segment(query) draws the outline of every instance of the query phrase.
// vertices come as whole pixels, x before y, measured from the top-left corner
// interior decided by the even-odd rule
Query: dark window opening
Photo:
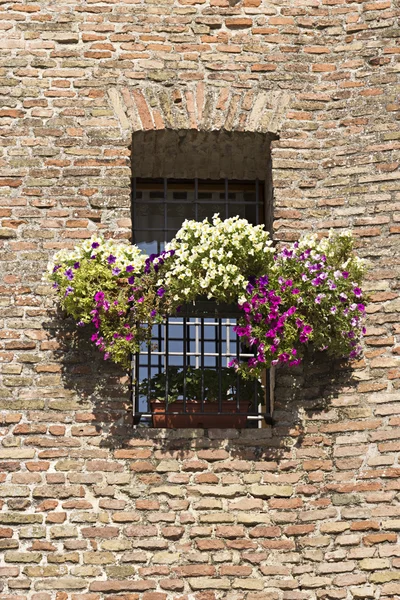
[[[272,216],[272,193],[269,145],[269,140],[260,134],[236,134],[224,132],[164,132],[136,133],[133,140],[132,218],[133,226],[133,242],[148,254],[160,252],[175,235],[186,218],[201,221],[218,213],[222,219],[238,215],[255,225],[262,224],[270,231]],[[143,426],[155,425],[150,403],[160,391],[165,400],[179,400],[180,404],[165,402],[164,413],[191,412],[189,405],[193,394],[199,402],[192,426],[202,427],[206,415],[225,412],[223,400],[228,398],[236,413],[243,414],[248,410],[243,426],[258,427],[271,420],[272,405],[270,373],[266,372],[262,382],[244,382],[227,366],[233,357],[244,361],[253,356],[251,350],[240,343],[233,329],[241,312],[236,306],[220,306],[209,300],[200,301],[191,306],[185,306],[178,316],[169,317],[161,324],[153,327],[151,346],[144,345],[132,360],[134,422]]]

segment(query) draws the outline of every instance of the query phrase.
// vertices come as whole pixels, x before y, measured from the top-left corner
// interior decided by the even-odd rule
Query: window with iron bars
[[[167,418],[176,412],[178,403],[168,404],[174,390],[177,395],[175,399],[180,400],[179,413],[193,412],[189,407],[191,382],[194,374],[198,374],[198,407],[192,417],[193,426],[202,427],[206,421],[205,416],[224,413],[226,389],[235,405],[235,412],[242,415],[242,422],[248,427],[258,427],[271,421],[271,388],[270,373],[266,372],[263,382],[244,383],[228,369],[229,362],[234,358],[244,361],[253,356],[251,350],[242,344],[233,330],[241,311],[235,306],[220,306],[209,300],[201,299],[193,305],[183,307],[178,316],[165,317],[164,323],[153,326],[151,345],[145,345],[132,359],[134,423],[150,427],[154,422],[150,406],[154,392],[154,382],[161,381],[165,390],[165,411]],[[188,180],[134,178],[132,182],[132,206],[133,240],[146,254],[159,253],[175,235],[185,219],[201,221],[218,213],[222,219],[237,215],[255,225],[265,222],[264,182],[258,180],[252,181],[219,180],[215,181],[194,179]],[[213,403],[207,402],[211,387],[214,388]],[[174,389],[177,378],[182,382],[179,390]]]

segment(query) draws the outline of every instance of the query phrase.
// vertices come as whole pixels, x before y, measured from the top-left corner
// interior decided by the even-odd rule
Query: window
[[[261,408],[263,389],[259,382],[244,383],[227,368],[232,357],[244,360],[254,355],[241,344],[233,330],[240,312],[235,305],[222,307],[204,299],[193,306],[183,307],[180,315],[166,319],[164,323],[154,327],[151,347],[144,346],[134,358],[133,367],[135,421],[145,425],[151,423],[150,401],[156,392],[157,381],[164,384],[166,401],[172,398],[183,401],[181,410],[186,411],[193,380],[197,378],[200,400],[198,414],[193,417],[193,426],[203,426],[210,405],[204,401],[213,393],[220,413],[224,411],[223,400],[227,389],[235,404],[236,412],[241,414],[244,409],[248,415],[247,426],[257,427],[265,415],[270,413],[269,398],[264,399],[265,406]],[[252,181],[187,179],[163,179],[134,178],[132,184],[133,241],[148,254],[160,252],[174,236],[185,219],[203,220],[217,213],[224,218],[239,215],[253,224],[265,223],[265,183],[257,179]],[[269,387],[266,374],[264,389]],[[249,408],[241,403],[244,396]],[[166,412],[173,411],[166,402]],[[179,377],[182,385],[177,384]]]

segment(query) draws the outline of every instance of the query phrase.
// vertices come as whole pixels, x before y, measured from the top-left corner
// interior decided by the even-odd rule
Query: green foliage
[[[203,397],[205,401],[216,402],[221,394],[222,400],[236,401],[238,390],[241,398],[253,399],[256,390],[258,401],[264,403],[264,393],[261,383],[257,380],[246,379],[231,368],[222,368],[219,375],[215,369],[207,368],[203,369],[188,367],[184,370],[182,367],[169,366],[167,372],[157,373],[150,379],[145,379],[140,383],[139,392],[152,400],[160,400],[165,401],[167,381],[168,379],[168,402],[172,402],[183,398],[185,390],[186,399],[200,401]]]

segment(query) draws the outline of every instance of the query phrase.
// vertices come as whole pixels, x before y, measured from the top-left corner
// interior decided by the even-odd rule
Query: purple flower
[[[281,353],[278,357],[279,361],[283,363],[287,362],[290,358],[290,355],[287,353]]]
[[[362,291],[359,287],[355,287],[353,290],[354,295],[358,298],[361,298],[362,296]]]
[[[152,316],[150,317],[155,317],[157,315],[157,311],[153,309],[150,314]]]
[[[360,312],[365,312],[365,305],[363,304],[358,304],[357,307]]]
[[[347,295],[345,293],[341,292],[339,295],[340,300],[343,302],[345,302],[347,299]]]
[[[135,281],[135,277],[133,276],[132,276],[128,278],[128,283],[131,285],[133,285]]]
[[[80,262],[75,262],[73,266],[75,270],[76,269],[79,269],[80,267]]]
[[[160,298],[164,296],[165,293],[165,289],[162,287],[161,287],[157,290],[157,294]]]
[[[333,315],[334,314],[337,312],[337,308],[336,306],[332,306],[330,309],[330,311]]]
[[[134,271],[134,267],[132,265],[128,265],[126,268],[126,272],[130,273]]]
[[[130,333],[126,335],[125,338],[126,341],[131,341],[133,339],[133,335]]]
[[[58,289],[59,288],[59,284],[55,282],[55,284],[54,282],[52,287],[55,289]]]
[[[315,303],[320,304],[323,297],[325,297],[325,294],[318,294],[315,299]]]
[[[112,270],[112,274],[114,275],[118,275],[121,271],[122,270],[117,267],[114,267]]]
[[[98,291],[94,296],[94,300],[98,303],[102,303],[104,300],[105,295],[103,291]]]
[[[312,332],[312,327],[309,325],[304,325],[303,328],[303,332],[308,335],[309,334]]]
[[[109,352],[105,352],[104,356],[104,360],[108,360],[109,356],[110,358],[110,354]]]
[[[98,340],[98,333],[94,333],[91,337],[91,341],[93,342]]]
[[[92,248],[95,249],[99,247],[99,243],[97,242],[93,242],[91,245]]]
[[[290,362],[289,361],[289,365],[290,367],[299,365],[301,363],[301,359],[296,359],[294,360]]]
[[[85,325],[85,322],[81,320],[79,322],[78,320],[77,326],[82,327],[86,326]]]
[[[65,297],[71,294],[74,290],[74,288],[70,286],[69,285],[66,289],[65,293]]]
[[[116,257],[111,254],[107,257],[107,261],[109,265],[110,263],[110,265],[115,263],[116,261]]]
[[[281,256],[287,258],[291,258],[293,254],[293,251],[289,250],[285,247],[282,249]]]
[[[298,288],[293,288],[292,290],[292,294],[294,294],[295,295],[300,293],[300,289]]]
[[[349,274],[347,271],[343,271],[342,274],[343,278],[346,279],[348,278]]]
[[[52,272],[54,273],[61,268],[61,265],[55,265]]]
[[[65,277],[69,280],[71,281],[74,277],[74,275],[72,271],[72,269],[68,268],[64,273]]]

